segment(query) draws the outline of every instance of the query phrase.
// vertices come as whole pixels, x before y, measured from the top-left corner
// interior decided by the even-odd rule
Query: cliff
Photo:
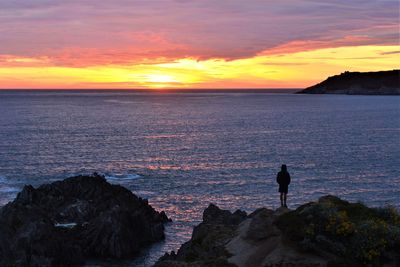
[[[217,266],[226,267],[289,266],[293,267],[320,266],[400,266],[400,216],[394,208],[369,208],[359,203],[350,203],[333,196],[326,196],[321,198],[316,202],[307,203],[294,210],[281,208],[276,211],[264,208],[260,208],[249,215],[240,211],[232,213],[211,205],[204,211],[202,223],[194,228],[191,240],[181,246],[177,253],[172,252],[161,257],[155,267],[182,267]]]
[[[392,71],[368,72],[363,73],[361,72],[345,72],[339,75],[332,76],[320,83],[298,92],[296,93],[305,94],[338,94],[361,95],[400,95],[400,70],[390,70]]]
[[[132,258],[144,247],[164,238],[164,223],[169,221],[164,212],[158,213],[144,200],[136,196],[126,188],[116,185],[109,184],[104,177],[96,174],[92,176],[77,176],[35,188],[31,186],[25,186],[13,202],[9,203],[0,209],[0,266],[71,266],[82,265],[88,260],[117,259]]]

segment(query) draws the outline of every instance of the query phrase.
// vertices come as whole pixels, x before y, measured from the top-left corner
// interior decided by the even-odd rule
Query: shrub
[[[400,254],[400,216],[397,210],[392,207],[378,208],[369,208],[361,203],[350,203],[333,196],[327,196],[322,198],[317,202],[304,205],[293,211],[280,216],[277,221],[277,225],[289,239],[298,242],[299,247],[308,250],[312,250],[319,251],[324,250],[342,258],[347,264],[381,266],[385,259],[386,252],[391,251]]]

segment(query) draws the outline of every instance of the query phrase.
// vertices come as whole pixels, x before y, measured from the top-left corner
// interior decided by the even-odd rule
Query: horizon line
[[[34,91],[38,90],[42,91],[55,90],[66,90],[70,91],[77,90],[88,90],[86,91],[95,90],[117,90],[126,91],[130,90],[147,91],[164,91],[173,90],[177,91],[192,90],[248,90],[273,90],[277,91],[282,90],[300,90],[304,89],[303,87],[291,88],[257,88],[259,87],[253,88],[244,87],[242,88],[211,88],[213,87],[207,88],[191,88],[187,87],[189,88],[0,88],[0,91],[17,91],[19,90]]]

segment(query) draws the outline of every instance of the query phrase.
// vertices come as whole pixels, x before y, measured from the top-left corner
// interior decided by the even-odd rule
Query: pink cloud
[[[399,4],[397,0],[369,1],[355,0],[351,1],[335,0],[329,2],[310,0],[293,0],[271,1],[251,0],[247,1],[235,0],[227,1],[141,0],[137,1],[119,0],[108,1],[78,0],[62,0],[58,1],[44,0],[28,1],[24,0],[0,1],[0,55],[12,55],[16,57],[48,57],[54,65],[80,66],[102,64],[128,64],[186,57],[202,59],[215,58],[233,59],[250,57],[266,51],[273,53],[278,48],[293,46],[297,49],[311,49],[315,47],[336,47],[342,45],[383,44],[398,44],[398,30]]]

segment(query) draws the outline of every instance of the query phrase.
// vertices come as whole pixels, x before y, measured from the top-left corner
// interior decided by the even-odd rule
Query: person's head
[[[281,171],[286,172],[287,171],[287,167],[284,163],[281,167]]]

